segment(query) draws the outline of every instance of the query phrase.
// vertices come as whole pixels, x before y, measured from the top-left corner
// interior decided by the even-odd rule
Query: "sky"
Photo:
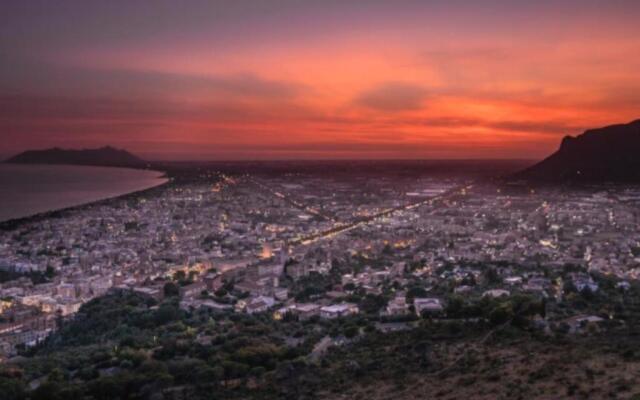
[[[0,4],[0,155],[48,147],[85,148],[109,145],[124,148],[151,160],[337,159],[437,159],[480,158],[538,159],[554,151],[563,136],[578,134],[588,128],[640,119],[640,0],[592,0],[354,1],[234,0],[226,1],[112,0],[3,0]]]

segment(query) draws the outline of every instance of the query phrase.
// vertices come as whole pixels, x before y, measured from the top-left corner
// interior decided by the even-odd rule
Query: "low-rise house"
[[[273,296],[278,300],[282,301],[287,300],[288,296],[288,289],[286,288],[279,287],[273,289]]]
[[[597,292],[599,288],[598,284],[589,276],[580,275],[573,278],[573,283],[577,291],[581,292],[585,290],[588,290],[592,292]]]
[[[357,314],[359,310],[357,305],[352,303],[340,303],[322,307],[320,310],[320,317],[328,319],[333,319],[350,315]]]
[[[105,294],[113,285],[113,280],[109,277],[95,276],[97,277],[93,277],[90,283],[90,287],[91,293],[95,296],[100,296]]]
[[[184,286],[180,288],[180,295],[183,297],[191,298],[199,296],[202,292],[207,290],[207,285],[203,282],[196,282],[191,284]]]
[[[333,290],[325,293],[325,297],[326,297],[333,300],[338,300],[343,298],[346,297],[347,294],[345,292],[337,290]]]
[[[616,284],[616,288],[620,289],[625,291],[630,289],[631,286],[629,282],[627,281],[621,281]]]
[[[438,313],[444,311],[444,306],[439,298],[414,298],[414,305],[415,311],[417,315],[421,315],[424,313]]]
[[[264,296],[261,296],[254,298],[248,302],[246,306],[245,311],[250,314],[262,312],[266,311],[275,304],[275,299],[270,297]]]
[[[300,320],[305,320],[313,317],[319,315],[321,306],[317,304],[311,303],[307,303],[303,304],[296,304],[295,310]]]
[[[290,277],[295,281],[305,276],[309,275],[311,269],[308,263],[304,262],[296,263],[290,264],[286,266],[286,274]]]
[[[408,310],[408,306],[406,302],[406,299],[404,295],[400,295],[395,297],[394,299],[390,300],[385,310],[387,315],[395,316],[407,314]]]
[[[355,281],[355,279],[353,275],[351,274],[343,274],[341,278],[341,283],[343,286],[348,284],[350,283],[354,283]]]
[[[75,285],[67,283],[62,283],[56,287],[56,291],[57,295],[66,298],[75,298],[76,296],[76,290]]]
[[[266,276],[256,281],[247,279],[234,285],[234,290],[241,292],[246,292],[253,296],[273,296],[278,288],[279,281],[278,277],[274,276]]]
[[[277,260],[271,259],[266,259],[268,260],[263,260],[251,266],[247,267],[247,275],[252,275],[256,277],[254,278],[259,278],[267,276],[281,276],[284,270],[284,265]]]
[[[293,315],[297,316],[301,320],[306,320],[312,317],[319,315],[320,310],[321,306],[317,304],[313,303],[300,303],[296,304],[293,304],[280,308],[274,312],[273,319],[279,320],[283,319],[287,315]]]
[[[161,301],[164,296],[164,290],[162,287],[154,286],[150,286],[146,287],[134,287],[133,290],[134,292],[145,295],[151,297],[157,301]]]
[[[205,308],[216,311],[225,311],[232,310],[233,306],[229,304],[226,304],[220,303],[210,299],[206,299],[208,300],[203,300],[199,302],[199,307],[204,308]]]
[[[15,354],[17,345],[33,346],[45,339],[55,328],[55,314],[39,314],[17,322],[3,323],[0,324],[0,353],[7,355],[11,355]]]
[[[277,309],[273,314],[273,319],[276,320],[281,320],[287,315],[294,315],[295,311],[295,303],[294,305],[290,305]]]
[[[473,289],[473,287],[468,285],[462,285],[455,288],[454,289],[454,293],[458,294],[462,294],[471,292]]]
[[[552,285],[548,278],[540,277],[531,277],[522,287],[523,290],[533,292],[541,292]]]
[[[208,290],[214,292],[218,290],[224,285],[223,276],[222,274],[218,273],[208,273],[208,274],[204,276],[203,281],[206,285]]]
[[[504,278],[504,282],[509,285],[513,286],[522,284],[523,280],[523,278],[519,276],[512,276]]]
[[[604,319],[600,317],[592,315],[579,315],[567,319],[565,321],[569,326],[569,333],[579,333],[584,330],[591,326],[597,327]]]
[[[510,294],[511,293],[507,290],[501,289],[491,289],[493,290],[488,290],[484,292],[482,296],[484,297],[488,297],[497,298],[504,296],[509,296]]]
[[[188,299],[180,301],[180,308],[187,310],[191,310],[195,309],[204,308],[215,311],[227,311],[233,309],[233,305],[219,303],[213,300],[209,299],[199,300],[201,299]]]
[[[59,312],[62,316],[66,316],[71,315],[77,313],[82,305],[82,301],[75,299],[61,299],[56,305],[56,312]]]
[[[320,310],[321,306],[319,304],[311,303],[296,303],[298,304],[293,304],[277,309],[273,314],[273,319],[280,320],[289,314],[291,315],[295,315],[302,321],[303,321],[320,314]]]

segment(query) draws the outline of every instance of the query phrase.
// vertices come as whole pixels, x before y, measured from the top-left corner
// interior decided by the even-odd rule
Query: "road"
[[[287,203],[311,215],[313,215],[327,221],[338,222],[335,218],[320,211],[312,207],[306,205],[298,201],[288,194],[280,191],[275,190],[271,187],[259,181],[254,178],[249,178],[250,182],[272,194],[274,196],[279,198],[283,200]]]
[[[471,189],[473,185],[466,185],[466,186],[454,188],[439,195],[414,203],[407,205],[395,207],[354,222],[340,224],[322,232],[316,233],[293,241],[289,243],[291,246],[302,245],[307,245],[323,239],[331,238],[335,236],[380,220],[398,213],[415,209],[425,205],[429,205],[437,200],[441,200],[454,195],[460,194],[464,194],[467,190]]]
[[[274,189],[270,186],[250,176],[248,180],[253,184],[263,189],[274,196],[279,198],[298,209],[327,221],[333,221],[335,224],[332,228],[293,240],[288,243],[289,246],[308,245],[321,240],[331,238],[343,233],[362,227],[374,222],[378,222],[382,219],[393,215],[399,213],[412,210],[427,205],[431,205],[434,201],[445,199],[454,195],[463,194],[474,186],[470,184],[453,188],[439,195],[422,200],[418,202],[388,209],[373,215],[350,222],[340,222],[335,218],[319,211],[298,201],[288,194],[282,192]]]

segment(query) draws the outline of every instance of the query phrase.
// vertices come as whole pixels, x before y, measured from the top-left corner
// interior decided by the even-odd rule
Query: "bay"
[[[162,172],[136,169],[105,167],[73,166],[67,165],[42,165],[0,164],[0,222],[80,205],[114,197],[146,189],[165,183],[167,180]]]

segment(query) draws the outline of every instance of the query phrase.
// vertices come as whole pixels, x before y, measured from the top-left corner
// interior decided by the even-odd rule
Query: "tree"
[[[474,275],[472,274],[468,274],[462,279],[461,284],[463,285],[470,286],[474,286],[476,285],[476,281]]]
[[[173,282],[166,282],[163,288],[165,298],[166,297],[175,297],[179,296],[180,292],[180,289],[178,285],[177,285]]]
[[[359,330],[358,326],[350,324],[345,327],[343,332],[345,336],[346,337],[351,339],[352,338],[353,338],[359,334]]]
[[[174,281],[183,281],[186,279],[186,275],[185,271],[181,270],[179,270],[174,273],[173,278]]]
[[[428,293],[424,288],[420,287],[413,287],[408,290],[406,295],[406,299],[408,303],[412,303],[414,298],[418,298],[427,296],[429,294]]]
[[[60,384],[56,382],[46,382],[37,387],[31,394],[31,399],[36,400],[63,400],[63,398],[60,394],[61,390]]]
[[[514,315],[513,310],[510,303],[506,302],[498,305],[491,310],[489,314],[489,320],[493,325],[497,325],[505,323],[511,319],[512,319]]]
[[[501,279],[500,276],[497,271],[494,267],[487,267],[485,271],[484,272],[484,277],[486,280],[488,284],[496,284],[501,283]]]
[[[266,369],[265,368],[261,366],[256,366],[258,367],[253,367],[249,372],[251,376],[258,378],[262,377],[266,371]]]
[[[225,372],[225,376],[227,379],[242,378],[246,376],[249,370],[249,366],[245,364],[232,361],[223,361],[222,366]]]
[[[464,317],[464,313],[465,307],[464,301],[461,297],[457,295],[453,295],[447,300],[446,311],[446,315],[450,318],[457,318]]]
[[[0,377],[0,393],[2,393],[2,398],[6,400],[22,400],[26,398],[25,393],[24,385],[21,380],[13,378],[4,377]]]
[[[69,388],[65,388],[64,373],[59,368],[55,368],[47,375],[47,381],[41,385],[31,393],[31,398],[34,400],[69,400]]]
[[[377,313],[382,307],[384,307],[387,302],[383,296],[371,294],[366,294],[362,300],[359,305],[360,308],[364,313],[371,314]]]
[[[382,254],[387,255],[392,255],[393,253],[393,249],[390,244],[385,244],[385,245],[382,251]]]
[[[179,319],[180,315],[180,310],[176,307],[170,304],[164,304],[161,305],[158,309],[155,314],[155,322],[157,326],[164,325],[172,321]]]
[[[125,388],[121,381],[115,377],[109,376],[105,377],[102,377],[92,381],[89,385],[89,393],[93,395],[96,399],[101,400],[106,400],[111,399],[120,398]]]
[[[194,270],[190,270],[192,271],[189,271],[188,278],[189,281],[194,281],[197,276],[198,276],[198,272]]]

